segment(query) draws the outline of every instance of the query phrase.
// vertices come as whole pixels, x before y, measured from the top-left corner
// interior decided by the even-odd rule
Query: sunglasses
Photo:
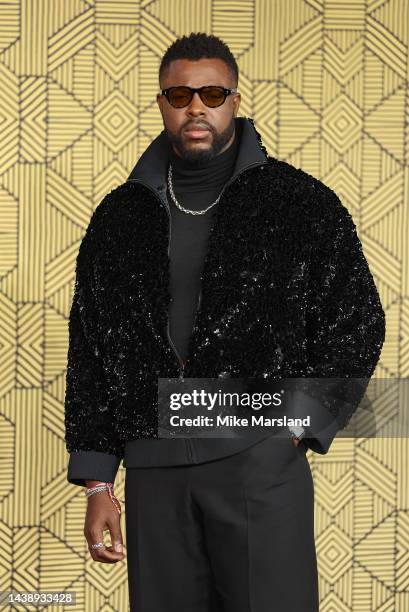
[[[231,89],[220,86],[203,86],[199,88],[193,88],[186,86],[176,86],[161,90],[161,94],[165,96],[173,108],[185,108],[191,101],[195,92],[198,92],[201,100],[207,106],[213,108],[220,106],[225,102],[227,96],[237,92],[237,88]]]

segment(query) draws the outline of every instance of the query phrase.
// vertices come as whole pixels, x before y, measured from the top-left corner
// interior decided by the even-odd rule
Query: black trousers
[[[200,464],[164,467],[128,468],[125,475],[126,537],[130,611],[135,612],[315,612],[319,611],[318,578],[314,531],[314,487],[305,444],[295,446],[290,438],[270,437],[234,455]]]

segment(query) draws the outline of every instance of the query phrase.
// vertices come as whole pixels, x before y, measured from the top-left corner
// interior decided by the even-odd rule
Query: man
[[[354,377],[369,380],[378,361],[384,337],[384,313],[349,212],[329,188],[303,171],[269,156],[251,119],[237,118],[240,100],[237,65],[228,47],[216,37],[193,33],[174,42],[163,57],[159,73],[160,89],[157,99],[165,129],[144,152],[126,182],[107,195],[94,212],[78,254],[74,297],[71,309],[66,398],[66,438],[69,454],[68,481],[90,489],[84,531],[93,560],[110,563],[123,559],[121,527],[112,486],[122,457],[126,468],[125,489],[129,591],[131,610],[163,612],[178,610],[245,612],[318,611],[318,579],[314,540],[313,487],[306,448],[325,454],[338,430],[347,424],[365,389],[358,393],[352,402],[334,412],[316,399],[307,404],[319,412],[320,428],[290,431],[292,438],[263,432],[257,438],[193,439],[162,439],[158,438],[157,377],[217,378]],[[104,546],[103,531],[109,529],[113,546]],[[300,394],[299,411],[311,398]]]

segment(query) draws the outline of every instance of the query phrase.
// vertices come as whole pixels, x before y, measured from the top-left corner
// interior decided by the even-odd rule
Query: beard
[[[170,144],[180,157],[195,166],[200,166],[205,164],[219,154],[222,149],[229,141],[233,135],[235,128],[235,119],[233,116],[231,121],[225,130],[219,133],[214,131],[212,127],[208,126],[212,135],[210,138],[211,144],[205,148],[201,146],[186,146],[186,142],[181,135],[172,133],[165,126],[165,130]]]

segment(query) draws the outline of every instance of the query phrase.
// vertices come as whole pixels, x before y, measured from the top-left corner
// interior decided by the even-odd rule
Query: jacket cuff
[[[121,460],[121,458],[111,454],[91,450],[89,451],[80,451],[70,453],[68,465],[67,477],[68,483],[86,487],[86,480],[97,480],[105,482],[114,482]]]
[[[326,454],[328,451],[339,429],[339,425],[338,425],[335,420],[324,430],[320,430],[319,432],[311,433],[310,428],[306,428],[306,432],[304,438],[306,445],[314,451],[320,454]]]
[[[310,426],[303,422],[301,424],[305,432],[303,439],[307,447],[320,454],[327,454],[332,442],[340,428],[339,424],[335,417],[316,399],[301,391],[297,390],[292,392],[290,402],[287,406],[286,415],[291,418],[298,418],[303,420],[310,416]]]

